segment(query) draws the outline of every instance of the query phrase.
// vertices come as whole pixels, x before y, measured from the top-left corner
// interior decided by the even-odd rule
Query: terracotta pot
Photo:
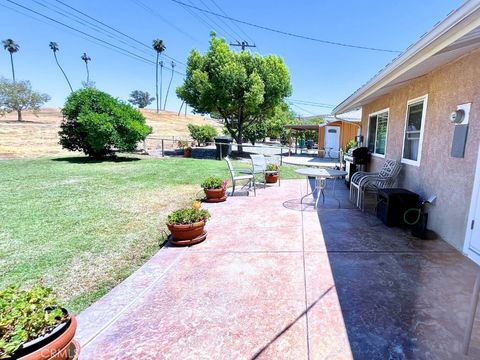
[[[192,155],[192,150],[190,149],[184,149],[184,151],[183,156],[186,157],[191,157]]]
[[[190,240],[198,237],[203,234],[204,231],[205,221],[201,221],[196,223],[184,225],[172,225],[168,224],[167,226],[172,236],[173,240]]]
[[[204,188],[204,190],[207,199],[219,199],[224,197],[225,195],[226,190],[224,188],[216,189],[208,189]]]
[[[266,183],[276,183],[278,179],[279,175],[277,174],[267,174],[265,177]]]
[[[55,333],[55,329],[51,334],[46,335],[42,341],[48,341],[46,344],[39,348],[38,347],[33,351],[19,358],[19,360],[65,360],[69,359],[73,356],[77,358],[80,351],[80,347],[78,343],[75,342],[74,346],[72,347],[73,340],[77,326],[77,319],[72,314],[70,321],[66,323],[66,328],[59,335]],[[38,338],[24,345],[24,351],[28,350],[29,347],[33,347],[32,343],[37,342]],[[73,350],[74,354],[71,354]]]

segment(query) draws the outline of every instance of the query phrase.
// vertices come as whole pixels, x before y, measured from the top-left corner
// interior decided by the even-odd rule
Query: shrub
[[[188,208],[184,208],[182,209],[176,210],[169,214],[167,218],[167,224],[169,225],[192,224],[203,220],[205,221],[210,218],[210,213],[206,210],[202,209]]]
[[[179,140],[177,144],[177,146],[181,149],[187,149],[191,150],[192,149],[189,142],[186,140]]]
[[[205,189],[220,189],[226,187],[226,180],[216,176],[212,176],[207,178],[202,182],[201,187]]]
[[[217,131],[213,126],[209,125],[202,125],[188,124],[188,128],[190,132],[190,135],[197,143],[199,147],[202,144],[210,143],[214,141],[214,138],[218,135]]]
[[[74,92],[69,96],[62,110],[64,117],[59,134],[61,147],[74,151],[82,151],[89,157],[100,158],[113,154],[114,150],[129,152],[135,151],[138,143],[146,138],[151,132],[151,128],[146,125],[144,116],[130,105],[122,102],[105,93],[93,88],[85,88]]]
[[[22,344],[35,339],[50,332],[58,325],[68,320],[68,316],[65,315],[56,299],[52,294],[51,289],[40,286],[35,286],[28,290],[22,290],[15,286],[10,286],[0,292],[0,359],[11,357],[14,352],[19,349]]]
[[[352,139],[346,144],[345,149],[345,153],[349,153],[347,152],[352,148],[357,146],[357,141],[356,143],[355,139]]]

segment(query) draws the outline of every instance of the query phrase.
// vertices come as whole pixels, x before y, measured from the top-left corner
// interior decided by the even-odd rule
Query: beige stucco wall
[[[368,114],[386,108],[390,108],[387,138],[386,158],[401,160],[407,101],[428,94],[428,100],[420,167],[404,164],[399,181],[400,186],[416,192],[426,198],[432,195],[437,195],[437,203],[429,208],[429,228],[437,232],[441,237],[460,250],[463,246],[472,191],[480,136],[480,50],[471,53],[424,76],[410,81],[400,88],[364,106],[362,112],[362,134],[367,135]],[[449,115],[459,104],[472,102],[470,114],[468,135],[464,158],[454,158],[450,156],[454,127],[449,121]],[[371,170],[377,170],[383,163],[384,159],[372,157]]]

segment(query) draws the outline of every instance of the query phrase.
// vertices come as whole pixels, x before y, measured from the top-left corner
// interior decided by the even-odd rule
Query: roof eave
[[[466,2],[447,16],[444,20],[435,25],[433,29],[419,40],[408,48],[375,76],[332,110],[332,114],[344,113],[358,107],[362,106],[362,100],[373,94],[388,84],[399,76],[432,56],[453,42],[479,26],[480,26],[480,0],[471,0]],[[479,16],[468,21],[465,21],[475,13],[478,12]]]

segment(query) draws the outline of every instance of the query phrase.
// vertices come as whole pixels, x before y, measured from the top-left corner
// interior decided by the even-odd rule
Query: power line
[[[232,22],[233,25],[247,38],[252,42],[256,42],[235,22]],[[226,16],[229,16],[218,4],[215,0],[210,0],[216,7],[218,9]],[[227,22],[224,23],[228,24]],[[241,35],[240,38],[242,37]]]
[[[60,21],[50,17],[37,11],[17,3],[11,0],[6,0],[6,1],[15,5],[23,9],[42,17],[47,19],[55,23],[63,26],[67,28],[97,41],[103,44],[121,51],[121,52],[126,53],[136,58],[136,60],[139,60],[155,65],[155,61],[150,60],[146,58],[107,41],[90,34],[78,29],[64,23]],[[185,76],[185,74],[179,72],[173,71],[180,75]]]
[[[319,114],[316,114],[297,105],[293,103],[289,102],[289,104],[299,109],[305,113],[315,116]]]
[[[151,46],[145,43],[140,41],[125,33],[93,17],[82,11],[77,9],[70,5],[60,0],[54,0],[57,2],[68,8],[101,25],[130,40],[143,46],[149,50],[152,50]],[[139,49],[135,46],[125,42],[117,37],[114,39],[126,45],[136,49],[145,53],[146,52]],[[162,55],[186,67],[186,64],[164,53]],[[81,20],[86,22],[91,24],[91,23],[83,19]],[[152,52],[148,52],[149,56]],[[40,4],[44,7],[46,5]],[[104,32],[106,30],[101,30]],[[38,2],[34,0],[33,1]],[[106,32],[111,33],[112,32]]]
[[[134,3],[148,13],[158,18],[187,37],[196,42],[201,43],[201,41],[182,29],[177,26],[176,25],[165,18],[157,11],[143,2],[144,1],[136,0],[130,0]],[[177,61],[179,60],[171,59]]]
[[[395,53],[399,53],[402,51],[371,47],[355,45],[319,39],[313,37],[284,31],[264,26],[241,20],[214,12],[192,5],[190,5],[178,0],[171,0],[171,1],[181,5],[189,7],[201,12],[211,14],[211,15],[223,18],[239,23],[258,28],[264,30],[288,36],[302,39],[326,44],[344,47],[353,48],[372,51],[383,52]]]
[[[218,24],[219,27],[233,39],[237,39],[236,40],[243,38],[241,37],[242,36],[238,37],[238,34],[235,33],[235,31],[228,30],[223,27],[222,25]],[[203,0],[199,0],[208,10],[212,11],[212,10]],[[225,21],[225,20],[221,18],[217,18],[219,19],[221,23],[225,24],[229,29],[231,29]],[[215,20],[211,19],[214,24],[217,24]],[[193,3],[189,0],[187,0],[191,3]]]
[[[332,108],[336,105],[321,103],[310,101],[302,100],[288,99],[289,102],[298,103],[296,104],[301,104],[309,106],[319,107],[328,108]]]

